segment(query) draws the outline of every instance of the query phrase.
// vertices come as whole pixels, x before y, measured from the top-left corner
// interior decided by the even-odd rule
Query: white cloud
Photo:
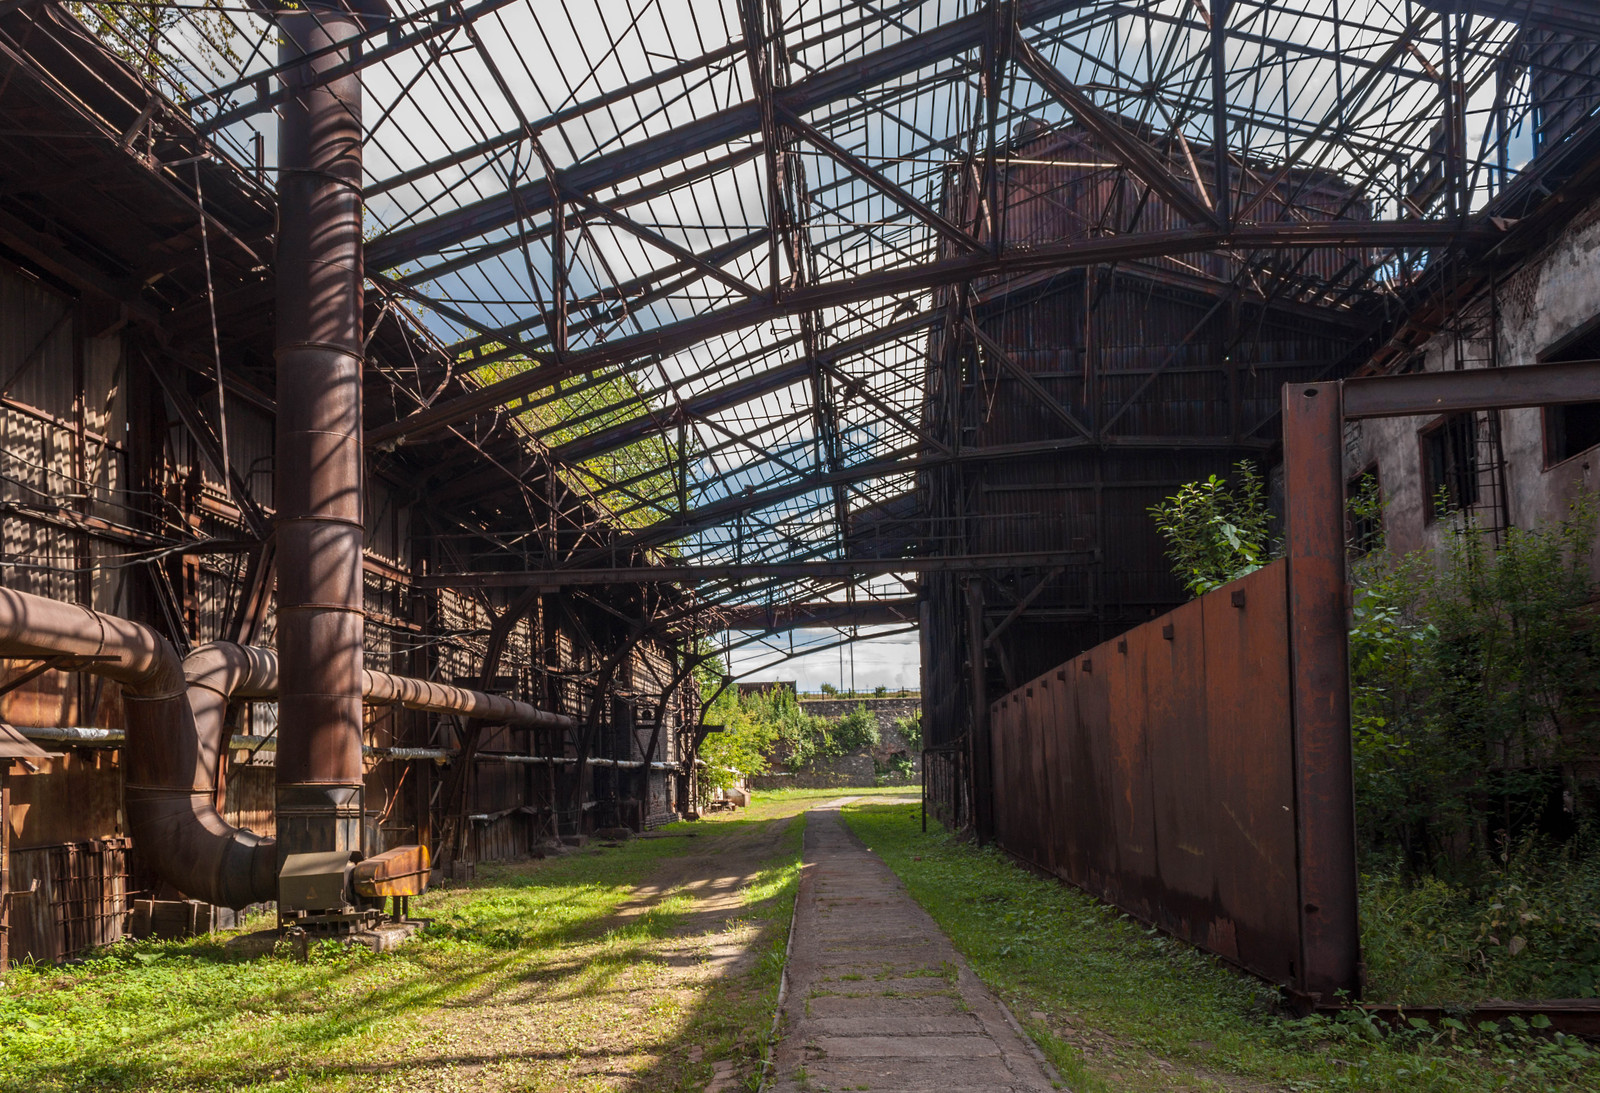
[[[852,669],[855,690],[871,690],[879,685],[892,689],[920,689],[920,657],[918,637],[915,633],[901,633],[889,637],[865,638],[839,648],[805,652],[805,645],[796,640],[794,655],[784,655],[788,646],[787,635],[776,635],[771,638],[772,646],[755,645],[733,652],[731,671],[744,682],[794,680],[802,691],[818,691],[823,682],[845,690],[852,686]],[[819,638],[805,644],[827,644]],[[834,632],[826,631],[826,639],[834,639]],[[742,673],[763,666],[746,677]]]

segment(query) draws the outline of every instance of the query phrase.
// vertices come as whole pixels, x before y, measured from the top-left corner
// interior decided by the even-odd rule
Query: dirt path
[[[776,1093],[853,1089],[950,1093],[1036,1093],[1053,1088],[1049,1067],[994,996],[983,986],[930,917],[909,896],[889,868],[865,848],[843,824],[837,801],[808,812],[804,862],[783,1015],[784,1037],[775,1052]]]

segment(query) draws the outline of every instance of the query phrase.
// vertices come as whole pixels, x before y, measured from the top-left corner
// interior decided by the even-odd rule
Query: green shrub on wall
[[[1559,523],[1534,529],[1507,529],[1498,545],[1490,533],[1466,521],[1447,533],[1442,559],[1416,554],[1396,557],[1380,549],[1355,564],[1351,636],[1352,724],[1362,845],[1368,852],[1392,851],[1409,870],[1436,870],[1504,859],[1515,835],[1557,824],[1552,809],[1573,826],[1589,820],[1586,788],[1575,781],[1573,761],[1600,755],[1593,679],[1600,657],[1592,606],[1599,592],[1589,570],[1597,517],[1594,499],[1585,495]]]
[[[910,751],[914,753],[920,753],[922,749],[922,734],[921,711],[920,708],[908,716],[894,719],[894,728],[906,742]]]
[[[1168,543],[1168,556],[1176,576],[1190,593],[1199,595],[1258,569],[1282,552],[1270,540],[1270,518],[1263,480],[1248,460],[1236,464],[1233,485],[1216,475],[1182,486],[1177,494],[1149,510],[1159,530]]]
[[[863,704],[859,704],[833,724],[830,731],[833,755],[837,756],[878,745],[881,737],[876,716]]]

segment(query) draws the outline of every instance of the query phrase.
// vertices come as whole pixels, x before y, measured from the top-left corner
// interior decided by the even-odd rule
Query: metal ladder
[[[1506,463],[1499,411],[1474,413],[1477,498],[1469,513],[1479,529],[1490,535],[1495,546],[1501,545],[1510,520]],[[1449,327],[1453,336],[1454,368],[1460,370],[1498,367],[1499,314],[1497,285],[1492,285],[1483,300],[1486,306],[1480,314],[1474,305],[1463,306],[1452,317]]]

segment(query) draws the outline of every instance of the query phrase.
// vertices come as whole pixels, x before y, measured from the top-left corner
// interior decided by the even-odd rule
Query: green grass
[[[921,835],[917,806],[847,805],[844,816],[854,832],[898,874],[913,897],[934,917],[983,980],[1001,996],[1076,1092],[1123,1093],[1175,1089],[1403,1090],[1407,1093],[1472,1093],[1495,1090],[1590,1090],[1600,1087],[1600,1053],[1568,1038],[1544,1039],[1513,1028],[1387,1031],[1362,1017],[1292,1019],[1279,1013],[1275,991],[1063,884],[1028,873],[995,850],[979,850],[940,830]]]
[[[709,814],[705,819],[716,820],[723,818],[760,819],[776,815],[786,815],[813,805],[843,798],[869,797],[920,797],[920,787],[914,784],[907,786],[885,786],[858,788],[813,788],[761,791],[755,794],[750,808],[733,813]]]
[[[1386,871],[1363,876],[1361,894],[1363,951],[1369,970],[1368,992],[1372,997],[1414,1004],[1474,1001],[1487,999],[1594,998],[1600,995],[1600,847],[1593,835],[1561,847],[1522,846],[1509,866],[1498,863],[1472,883],[1453,883],[1436,877],[1408,878]]]
[[[553,1090],[612,1089],[620,1073],[638,1090],[702,1090],[718,1060],[731,1060],[741,1075],[755,1075],[772,1014],[798,875],[803,820],[793,822],[712,924],[696,920],[694,897],[681,889],[634,908],[638,887],[685,854],[705,857],[715,878],[719,851],[785,815],[774,807],[763,817],[672,827],[669,836],[539,862],[482,868],[474,886],[432,892],[414,904],[414,913],[435,920],[422,937],[381,956],[324,942],[301,964],[287,951],[245,960],[225,948],[225,934],[182,942],[119,943],[82,965],[16,968],[0,980],[0,1090],[320,1091],[457,1088]],[[748,952],[735,975],[718,972],[713,944]]]

